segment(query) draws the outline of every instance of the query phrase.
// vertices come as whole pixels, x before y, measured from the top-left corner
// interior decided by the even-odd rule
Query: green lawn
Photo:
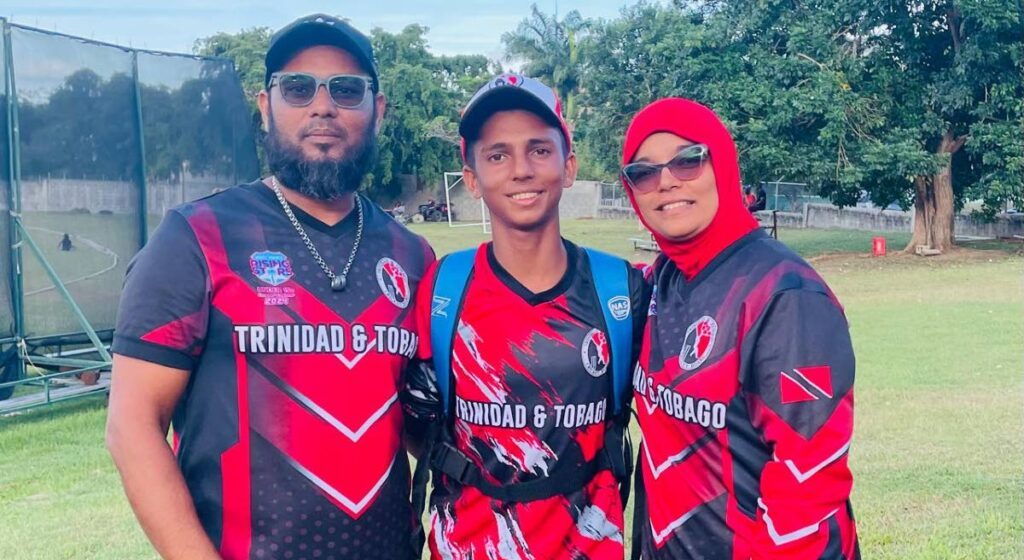
[[[799,253],[810,256],[828,253],[860,253],[869,254],[871,250],[871,238],[875,235],[885,235],[890,252],[901,249],[909,242],[909,234],[899,233],[877,234],[844,230],[788,230],[779,228],[779,238]],[[648,260],[654,255],[649,252],[633,253],[631,237],[647,238],[649,234],[645,231],[638,230],[638,222],[634,220],[567,220],[562,223],[562,232],[565,237],[576,243],[590,246],[610,252],[631,260]],[[410,230],[425,236],[431,243],[439,256],[453,251],[482,243],[490,238],[480,227],[467,227],[451,228],[445,223],[409,224]]]
[[[1022,345],[1024,338],[1023,259],[1004,250],[970,251],[929,259],[899,255],[880,259],[868,257],[871,234],[840,231],[780,231],[780,238],[806,256],[841,253],[812,260],[836,291],[849,315],[858,361],[856,434],[851,459],[855,477],[854,504],[865,559],[1024,559],[1024,397]],[[103,400],[94,399],[0,420],[0,559],[131,559],[155,557],[132,517],[102,443],[104,415]],[[632,254],[628,238],[638,234],[635,222],[570,221],[563,225],[568,238],[637,260],[651,254]],[[428,237],[440,254],[484,240],[478,230],[427,223],[414,228]],[[889,236],[890,251],[903,246],[907,236]]]
[[[116,309],[112,302],[116,302],[128,263],[138,248],[138,227],[133,216],[69,213],[26,213],[25,224],[30,234],[95,328],[104,329],[113,327]],[[48,335],[81,330],[80,326],[66,303],[56,290],[37,257],[26,246],[23,252],[26,330],[29,335]],[[58,244],[64,231],[70,234],[75,248],[71,251],[59,251]]]

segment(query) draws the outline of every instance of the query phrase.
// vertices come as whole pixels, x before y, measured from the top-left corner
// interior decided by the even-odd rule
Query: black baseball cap
[[[321,45],[335,46],[352,54],[369,74],[372,79],[374,92],[379,91],[379,80],[371,43],[368,38],[345,21],[335,17],[323,14],[312,14],[298,19],[277,31],[271,38],[269,47],[265,57],[265,86],[269,85],[272,74],[287,64],[296,53],[309,47]]]
[[[467,161],[468,144],[477,138],[483,125],[491,115],[499,111],[522,109],[532,112],[554,127],[560,130],[566,141],[567,150],[572,151],[572,138],[570,130],[562,114],[561,104],[555,92],[549,87],[536,79],[517,74],[505,73],[492,78],[474,94],[462,112],[459,128],[463,160]]]

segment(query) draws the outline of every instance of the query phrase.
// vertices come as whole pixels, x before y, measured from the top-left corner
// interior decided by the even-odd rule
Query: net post
[[[17,224],[21,214],[20,193],[20,133],[18,121],[17,94],[14,70],[11,27],[8,21],[4,20],[2,26],[5,62],[5,76],[7,99],[8,125],[7,129],[9,156],[9,191],[8,208],[10,214],[8,224],[10,271],[10,293],[14,318],[14,333],[19,347],[23,347],[21,341],[25,335],[24,304],[24,294],[22,272],[22,257],[19,228]],[[23,359],[18,359],[16,379],[24,379],[26,372],[26,366]]]
[[[139,241],[138,248],[144,246],[148,240],[147,181],[147,167],[140,82],[139,78],[138,51],[131,49],[133,94],[135,110],[134,126],[137,136],[138,157],[137,164],[137,180],[136,184],[139,189]]]
[[[113,360],[86,316],[46,258],[42,251],[32,238],[18,216],[14,220],[20,230],[21,238],[28,245],[55,286],[71,309],[83,330],[93,345],[103,361],[109,363]]]

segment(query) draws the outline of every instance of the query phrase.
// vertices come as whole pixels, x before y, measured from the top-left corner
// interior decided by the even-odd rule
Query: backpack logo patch
[[[631,302],[628,297],[620,295],[612,298],[606,303],[613,318],[620,321],[625,319],[629,316],[631,309]]]
[[[432,310],[431,315],[437,317],[447,317],[447,307],[451,304],[451,299],[443,296],[433,296],[432,301]]]

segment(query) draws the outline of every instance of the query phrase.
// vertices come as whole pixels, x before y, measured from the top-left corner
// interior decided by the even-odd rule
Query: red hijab
[[[663,132],[672,133],[692,142],[706,144],[709,148],[711,162],[717,185],[718,209],[710,224],[690,239],[683,241],[671,241],[652,231],[654,237],[660,248],[676,265],[690,281],[727,247],[757,227],[757,222],[743,204],[737,150],[730,134],[713,110],[691,100],[679,98],[664,98],[648,105],[635,115],[626,133],[622,159],[623,166],[630,163],[643,141],[654,133]],[[633,193],[623,179],[623,184],[633,206],[644,225],[650,228],[637,207]]]

